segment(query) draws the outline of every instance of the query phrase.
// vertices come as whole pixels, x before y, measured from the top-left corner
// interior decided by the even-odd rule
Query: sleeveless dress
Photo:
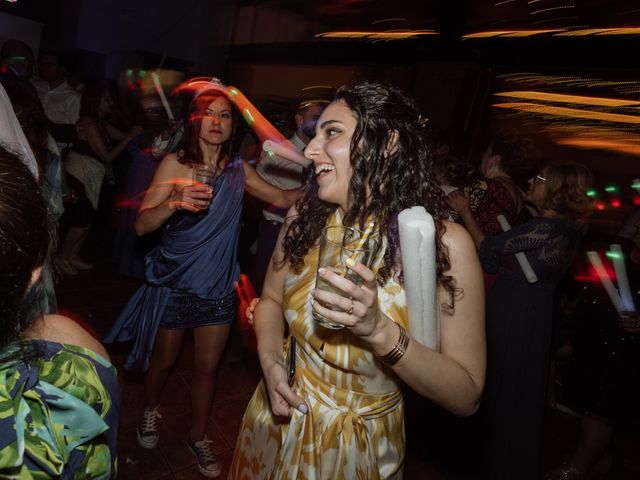
[[[498,271],[497,279],[487,297],[486,310],[487,362],[486,384],[480,412],[486,423],[487,438],[483,445],[487,452],[483,455],[489,471],[487,479],[536,479],[539,460],[546,384],[546,362],[551,342],[554,290],[571,265],[580,237],[579,227],[567,219],[538,217],[495,237],[487,236],[480,245],[479,257],[483,267],[490,272]],[[524,252],[539,281],[532,284],[528,283],[514,256],[515,252]]]
[[[92,351],[81,347],[40,340],[33,340],[29,342],[35,350],[35,358],[0,365],[0,478],[51,478],[74,479],[79,478],[106,479],[115,478],[117,473],[117,445],[121,399],[121,395],[115,369],[108,361]]]
[[[275,418],[271,411],[264,380],[257,388],[246,410],[238,437],[229,479],[284,479],[325,480],[354,479],[372,480],[401,478],[405,447],[403,401],[398,382],[392,371],[383,366],[363,342],[346,330],[326,330],[313,319],[310,301],[315,282],[319,248],[315,246],[307,253],[304,270],[299,274],[287,273],[284,287],[284,316],[298,344],[294,387],[309,407],[308,414],[303,414],[294,409],[292,419]],[[377,289],[380,310],[408,329],[408,318],[404,290],[393,278]],[[337,212],[329,218],[328,225],[340,225],[341,221]],[[374,271],[381,267],[381,259],[374,267]]]
[[[125,363],[125,369],[137,371],[147,370],[159,325],[168,328],[192,328],[200,326],[231,322],[235,314],[235,299],[234,286],[239,278],[240,270],[237,261],[237,247],[245,179],[242,159],[238,157],[228,163],[214,185],[214,194],[207,211],[196,213],[177,211],[165,222],[161,244],[146,257],[146,282],[132,297],[120,313],[113,327],[104,339],[106,343],[134,340],[134,346]]]

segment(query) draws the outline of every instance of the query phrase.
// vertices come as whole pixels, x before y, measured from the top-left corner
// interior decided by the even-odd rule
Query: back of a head
[[[28,80],[31,76],[33,72],[34,58],[33,51],[29,45],[20,40],[14,39],[6,40],[0,49],[0,63],[8,65],[12,68],[19,77]]]
[[[0,146],[0,270],[2,274],[0,278],[0,350],[18,337],[23,329],[27,320],[24,316],[24,300],[29,289],[33,271],[47,260],[50,238],[48,216],[39,186],[33,176],[20,159]]]
[[[11,58],[16,57],[24,57],[33,62],[33,51],[29,45],[24,42],[20,40],[14,39],[10,39],[5,41],[0,49],[0,61],[4,61]]]
[[[527,183],[530,178],[539,172],[540,164],[540,153],[536,148],[532,140],[525,135],[514,132],[502,132],[495,135],[491,141],[491,152],[500,156],[500,168],[509,175],[516,185],[525,191],[527,190]]]
[[[561,215],[576,221],[580,221],[590,213],[594,202],[586,193],[593,187],[593,175],[587,167],[576,163],[548,164],[544,169],[546,177],[545,186],[545,198],[543,207],[554,210]]]

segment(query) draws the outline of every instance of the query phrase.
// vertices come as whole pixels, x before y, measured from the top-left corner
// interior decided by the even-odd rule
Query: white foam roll
[[[586,254],[589,260],[601,282],[601,283],[618,314],[625,311],[625,309],[619,294],[608,274],[602,262],[598,253],[594,251],[588,251]]]
[[[168,119],[172,121],[175,120],[173,113],[170,107],[166,96],[163,88],[161,84],[159,74],[156,72],[151,72],[151,77],[162,104],[165,110]]]
[[[439,318],[437,306],[437,292],[435,226],[433,219],[422,206],[416,206],[402,211],[398,216],[401,255],[402,261],[405,291],[409,317],[409,323],[412,336],[426,346],[435,350],[439,350]]]
[[[531,283],[536,283],[538,280],[537,276],[530,264],[524,252],[519,252],[515,254],[515,257],[528,282]],[[504,215],[501,214],[497,216],[497,220],[501,227],[504,232],[511,230],[511,227],[508,221]]]
[[[632,312],[636,311],[625,265],[624,255],[620,244],[612,244],[610,247],[613,254],[613,263],[617,279],[619,294],[625,311]]]
[[[306,167],[312,162],[306,158],[296,149],[294,145],[289,142],[289,145],[285,145],[271,140],[264,140],[262,147],[264,151],[271,152],[280,157],[300,165]]]

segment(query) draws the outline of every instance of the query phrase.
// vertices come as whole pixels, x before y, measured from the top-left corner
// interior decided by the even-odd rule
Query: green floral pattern
[[[38,355],[28,362],[21,362],[0,366],[0,479],[108,479],[116,476],[116,452],[120,406],[120,391],[114,367],[100,356],[84,348],[43,341],[31,341]]]

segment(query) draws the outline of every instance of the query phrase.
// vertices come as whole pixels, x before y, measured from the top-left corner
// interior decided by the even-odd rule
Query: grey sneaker
[[[158,421],[162,417],[158,411],[158,407],[153,409],[145,408],[140,422],[137,429],[137,438],[140,446],[146,449],[151,449],[157,446],[159,440]]]
[[[216,455],[211,450],[211,444],[214,443],[205,436],[201,441],[194,442],[188,441],[188,446],[197,459],[198,469],[203,476],[210,478],[218,477],[222,471],[221,464]]]

